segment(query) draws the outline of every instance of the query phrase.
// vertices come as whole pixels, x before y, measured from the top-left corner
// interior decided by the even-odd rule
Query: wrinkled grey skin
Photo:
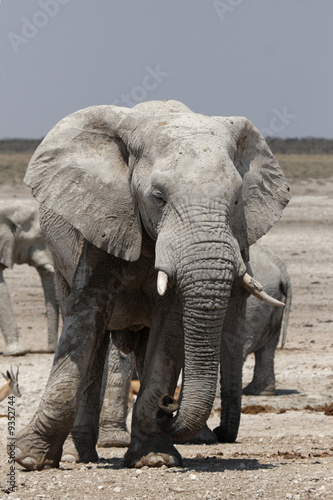
[[[120,351],[110,342],[109,353],[103,375],[101,398],[101,405],[102,405],[99,423],[99,429],[98,446],[105,447],[127,447],[130,443],[130,435],[127,428],[126,421],[128,410],[128,397],[132,375],[134,368],[134,357],[130,354],[125,354]]]
[[[48,329],[47,352],[54,352],[56,348],[58,331],[58,319],[59,315],[54,282],[54,271],[52,257],[46,246],[44,237],[40,229],[38,218],[38,205],[33,201],[23,201],[9,200],[0,202],[0,327],[5,340],[4,355],[21,355],[28,352],[20,342],[17,327],[10,300],[10,295],[2,271],[7,268],[12,268],[14,264],[27,264],[36,268],[40,276],[44,293],[46,308]]]
[[[250,353],[255,353],[255,365],[253,379],[243,390],[243,394],[251,395],[275,395],[274,355],[282,331],[282,346],[284,345],[288,323],[292,297],[291,281],[286,267],[279,257],[268,249],[258,244],[250,246],[250,265],[254,275],[270,296],[286,304],[285,308],[270,306],[251,296],[246,301],[246,314],[243,353],[243,361]],[[107,390],[108,397],[104,417],[100,421],[100,432],[106,437],[106,441],[99,439],[99,446],[104,446],[105,442],[113,446],[118,442],[114,437],[113,427],[126,429],[126,412],[115,412],[116,408],[124,404],[124,395],[120,392],[125,389],[125,403],[127,402],[129,386],[128,381],[133,369],[130,364],[121,371],[117,376],[119,391],[115,391],[113,387],[113,378],[108,379],[110,386]],[[190,443],[202,443],[209,444],[217,441],[217,436],[206,426],[190,439]],[[127,446],[126,442],[128,438],[126,433],[121,445]],[[110,430],[103,428],[107,422]]]
[[[131,354],[125,354],[118,350],[111,341],[109,347],[104,368],[103,375],[100,398],[100,406],[101,410],[99,418],[99,428],[96,421],[96,426],[90,434],[98,434],[98,446],[103,447],[128,447],[130,443],[130,434],[127,428],[126,422],[128,411],[128,399],[131,380],[134,368],[134,356]],[[97,452],[92,456],[90,451],[86,445],[87,433],[83,434],[82,429],[79,429],[74,425],[64,444],[61,461],[76,462],[98,460]],[[95,401],[98,405],[98,395],[90,394],[89,399]]]
[[[249,354],[255,353],[255,363],[253,379],[243,390],[244,395],[275,395],[275,381],[274,362],[275,352],[282,331],[282,339],[281,344],[283,348],[285,342],[292,297],[292,291],[290,277],[284,264],[275,253],[258,244],[250,246],[250,264],[253,274],[270,296],[284,303],[285,308],[271,306],[259,301],[251,295],[246,301],[246,318],[244,332],[243,357],[244,362]],[[206,425],[202,430],[193,437],[190,442],[209,444],[214,441],[214,435]],[[214,429],[215,435],[219,441],[224,442],[222,433],[224,416],[222,403],[221,420],[220,426]]]
[[[63,290],[64,325],[45,392],[38,409],[28,426],[19,433],[16,443],[17,461],[28,469],[39,469],[58,466],[64,442],[73,425],[78,432],[89,433],[85,457],[95,455],[96,421],[88,393],[99,394],[106,350],[105,330],[118,331],[128,342],[132,339],[138,374],[142,382],[140,392],[134,408],[130,445],[125,456],[125,464],[130,467],[181,465],[181,457],[171,439],[187,439],[203,427],[210,413],[214,399],[220,356],[224,368],[222,380],[225,419],[221,432],[225,441],[234,441],[237,435],[241,406],[242,339],[247,293],[242,285],[248,247],[268,231],[279,218],[290,197],[283,173],[260,133],[249,121],[241,117],[210,117],[194,113],[176,100],[141,103],[132,109],[109,106],[97,106],[81,110],[65,118],[49,133],[33,155],[25,180],[41,205],[41,226],[54,257],[58,280]],[[173,394],[182,365],[184,369],[182,398],[178,409],[168,394]],[[168,275],[169,286],[163,297],[156,292],[157,270]]]

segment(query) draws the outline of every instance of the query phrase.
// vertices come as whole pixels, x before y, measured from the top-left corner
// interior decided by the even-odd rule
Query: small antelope
[[[140,388],[140,381],[138,380],[131,380],[130,390],[129,395],[128,402],[129,406],[135,401],[139,392]],[[178,400],[180,395],[181,388],[177,386],[174,394],[174,398]]]
[[[131,380],[130,390],[129,394],[128,403],[130,405],[136,400],[138,393],[140,389],[140,384],[139,380]]]
[[[17,366],[17,371],[16,375],[14,375],[12,367],[11,366],[11,371],[10,373],[8,369],[6,376],[3,372],[2,374],[6,381],[6,383],[0,389],[0,402],[5,399],[5,398],[11,394],[15,396],[21,397],[21,394],[19,386],[18,379],[19,368]]]

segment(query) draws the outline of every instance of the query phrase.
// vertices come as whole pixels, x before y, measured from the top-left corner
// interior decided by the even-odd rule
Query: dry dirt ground
[[[324,182],[316,181],[293,186],[293,197],[280,222],[263,239],[263,243],[275,251],[287,264],[293,284],[293,303],[286,346],[276,353],[277,396],[271,397],[243,397],[243,406],[260,405],[265,413],[243,413],[237,443],[205,446],[193,445],[182,445],[178,447],[184,459],[184,468],[130,470],[123,467],[122,459],[125,449],[99,449],[100,462],[74,465],[62,463],[59,469],[36,472],[26,472],[17,465],[15,473],[17,492],[6,494],[9,467],[5,450],[8,421],[6,417],[0,418],[0,497],[7,499],[63,499],[103,498],[108,499],[266,499],[333,499],[333,415],[325,415],[323,408],[333,402],[333,273],[332,260],[333,238],[333,180]],[[10,289],[21,338],[28,347],[39,349],[46,346],[46,321],[39,279],[36,271],[25,265],[4,273]],[[53,355],[39,353],[17,358],[5,358],[0,354],[0,367],[2,371],[19,363],[22,397],[15,400],[17,432],[27,423],[35,411],[46,381]],[[29,192],[1,187],[0,198],[29,196]],[[254,359],[251,355],[244,368],[244,384],[251,380]],[[218,413],[214,410],[208,423],[212,427],[218,424]],[[7,399],[0,403],[0,414],[7,415]],[[5,346],[0,338],[0,352]]]

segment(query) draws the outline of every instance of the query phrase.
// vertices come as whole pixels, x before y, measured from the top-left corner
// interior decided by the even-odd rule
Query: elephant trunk
[[[228,233],[224,242],[210,241],[200,242],[187,249],[179,267],[184,270],[184,274],[176,279],[183,302],[184,347],[185,355],[182,395],[181,401],[176,416],[171,415],[177,408],[174,399],[165,394],[160,400],[157,420],[163,432],[176,440],[185,440],[192,436],[204,426],[210,414],[215,397],[220,355],[221,333],[232,285],[237,268],[235,264],[239,264],[236,255],[234,242]]]

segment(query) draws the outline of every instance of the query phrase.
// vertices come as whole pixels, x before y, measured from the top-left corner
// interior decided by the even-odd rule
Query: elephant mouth
[[[246,272],[242,277],[242,284],[247,291],[263,302],[268,304],[272,306],[281,307],[285,307],[284,303],[272,297],[266,293],[263,289],[262,285]],[[159,270],[157,278],[157,290],[159,295],[162,296],[164,295],[168,287],[168,276],[166,272]]]

